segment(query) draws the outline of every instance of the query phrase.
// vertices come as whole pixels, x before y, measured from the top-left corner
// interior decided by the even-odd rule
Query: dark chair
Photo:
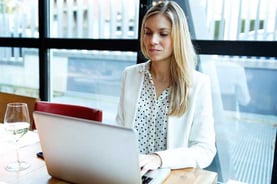
[[[101,110],[94,108],[84,106],[76,105],[71,104],[57,103],[42,101],[37,101],[35,104],[34,109],[35,111],[39,111],[44,112],[56,114],[68,116],[72,117],[79,118],[96,121],[101,122],[102,122],[102,110]],[[35,129],[35,125],[33,124],[34,125],[33,129]]]

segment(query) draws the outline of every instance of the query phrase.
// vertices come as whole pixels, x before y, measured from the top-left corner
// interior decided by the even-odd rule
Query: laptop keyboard
[[[149,184],[152,180],[153,178],[146,176],[142,176],[142,184]]]

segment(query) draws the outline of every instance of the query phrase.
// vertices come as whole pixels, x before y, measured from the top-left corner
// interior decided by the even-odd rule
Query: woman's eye
[[[146,31],[144,34],[147,35],[151,35],[153,33],[149,32]]]
[[[160,33],[161,36],[164,37],[168,36],[170,34],[166,33]]]

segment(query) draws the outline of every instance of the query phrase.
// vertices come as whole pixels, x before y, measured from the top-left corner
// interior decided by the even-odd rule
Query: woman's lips
[[[159,52],[161,50],[157,49],[152,49],[154,48],[150,49],[149,48],[149,52]]]

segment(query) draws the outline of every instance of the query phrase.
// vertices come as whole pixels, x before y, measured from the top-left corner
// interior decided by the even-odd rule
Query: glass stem
[[[20,164],[19,153],[18,149],[19,145],[18,144],[19,140],[17,138],[16,143],[16,155],[17,163]]]

